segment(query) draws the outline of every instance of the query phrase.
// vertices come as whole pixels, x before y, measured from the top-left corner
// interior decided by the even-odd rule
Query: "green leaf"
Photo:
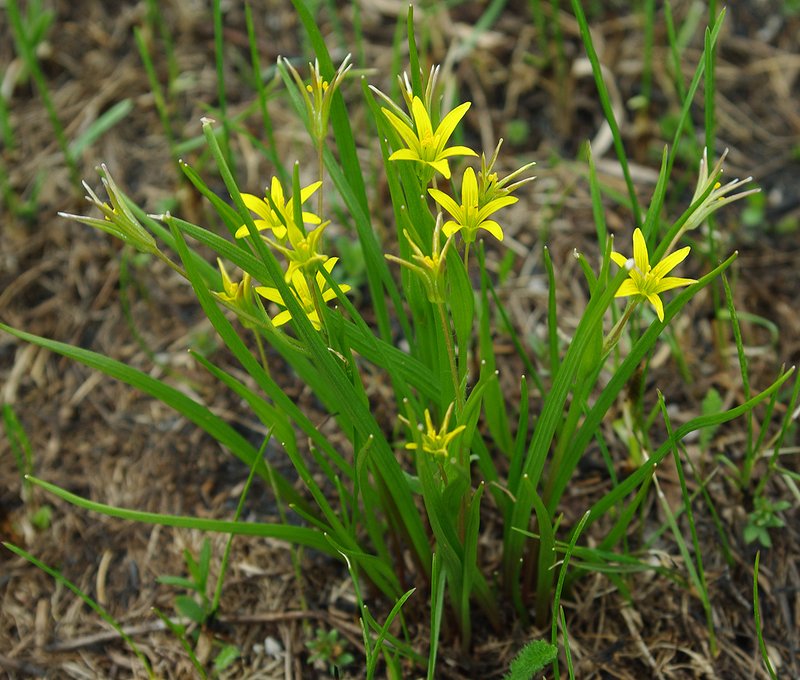
[[[701,413],[703,416],[717,414],[723,410],[723,401],[721,396],[715,388],[711,387],[704,398],[701,405]],[[705,428],[700,432],[699,441],[699,446],[702,451],[707,451],[710,443],[717,429],[718,425]]]
[[[156,577],[156,582],[166,585],[178,588],[182,588],[193,591],[198,590],[194,580],[185,577],[166,575]]]
[[[535,674],[541,671],[557,657],[557,647],[542,640],[534,640],[526,644],[511,662],[508,673],[504,676],[504,680],[531,680]]]
[[[194,622],[200,624],[204,623],[206,618],[206,614],[202,607],[196,602],[192,596],[186,595],[180,595],[175,597],[175,607],[177,612],[182,616],[189,619]]]
[[[25,332],[0,323],[0,329],[21,339],[72,359],[132,386],[154,397],[177,411],[186,418],[200,427],[249,466],[257,455],[257,451],[239,434],[230,426],[204,406],[177,390],[139,370],[95,352]],[[266,469],[263,463],[259,465],[258,474],[267,479]]]
[[[145,512],[112,506],[85,499],[46,481],[29,476],[31,482],[60,498],[76,506],[113,517],[145,523],[240,535],[248,535],[276,539],[322,551],[327,554],[336,555],[321,532],[304,527],[269,523],[227,521],[185,516]]]
[[[221,650],[214,659],[214,667],[216,671],[222,671],[228,668],[235,661],[241,656],[238,648],[231,644],[226,644]]]

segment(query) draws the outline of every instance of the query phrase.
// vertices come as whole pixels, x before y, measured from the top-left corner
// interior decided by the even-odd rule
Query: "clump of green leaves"
[[[748,514],[743,534],[745,542],[749,544],[758,541],[760,545],[766,548],[772,547],[772,541],[768,530],[786,527],[785,522],[778,514],[792,508],[791,502],[784,500],[775,500],[759,495],[754,500],[754,510]]]
[[[315,638],[304,643],[310,652],[308,663],[314,666],[318,661],[328,667],[329,674],[335,677],[339,677],[343,668],[351,664],[356,659],[347,649],[344,643],[339,638],[339,631],[335,629],[326,630],[318,627],[315,632]]]
[[[188,594],[177,594],[174,600],[175,611],[184,621],[171,621],[163,613],[157,612],[169,629],[182,643],[196,669],[203,678],[207,676],[204,667],[205,658],[216,648],[213,664],[214,670],[218,672],[227,669],[239,656],[239,650],[235,645],[217,642],[206,629],[216,614],[212,600],[208,594],[209,579],[212,553],[210,541],[206,537],[196,559],[188,549],[183,550],[188,577],[183,576],[163,575],[157,578],[157,582],[174,587],[187,590]]]

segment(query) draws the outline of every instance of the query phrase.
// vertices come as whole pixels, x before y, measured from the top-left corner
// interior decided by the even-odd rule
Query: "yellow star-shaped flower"
[[[291,285],[294,294],[309,319],[316,330],[321,330],[321,321],[314,300],[314,293],[310,288],[303,273],[300,269],[295,269],[291,278]],[[268,300],[285,307],[286,303],[277,288],[260,286],[256,288],[256,292]],[[317,272],[315,280],[324,302],[328,302],[336,297],[334,289],[326,288],[327,281],[321,272]],[[276,326],[280,326],[291,320],[291,314],[288,310],[284,310],[271,319]],[[326,260],[322,265],[329,274],[337,262],[339,258],[333,257]],[[346,292],[350,290],[350,286],[346,284],[340,284],[341,291]]]
[[[257,231],[271,230],[277,239],[284,239],[287,231],[285,224],[294,219],[293,214],[295,197],[286,200],[283,188],[277,177],[273,177],[271,183],[269,194],[280,215],[276,214],[269,201],[247,193],[241,193],[245,206],[261,218],[254,221]],[[322,181],[318,181],[300,190],[300,204],[305,203],[322,185]],[[303,211],[302,218],[304,222],[317,225],[322,221],[320,217],[312,213]],[[246,225],[241,225],[235,234],[236,239],[248,236],[249,232]]]
[[[448,158],[454,156],[477,156],[476,152],[465,146],[445,147],[455,128],[470,107],[471,103],[466,102],[455,108],[444,117],[434,132],[429,114],[420,98],[416,96],[412,99],[411,110],[415,131],[397,115],[386,108],[381,109],[389,122],[408,147],[394,152],[388,160],[410,160],[420,162],[433,168],[447,179],[451,177]]]
[[[684,260],[690,251],[690,247],[685,247],[667,256],[654,267],[650,266],[649,257],[645,240],[641,231],[638,227],[633,234],[633,262],[618,252],[612,252],[611,258],[618,266],[629,268],[629,278],[624,281],[616,292],[615,297],[638,296],[647,299],[654,308],[660,321],[664,320],[664,311],[663,304],[659,296],[663,292],[679,287],[696,283],[695,279],[666,276],[671,270]]]
[[[451,404],[445,415],[440,429],[437,431],[433,424],[430,413],[426,408],[424,413],[426,428],[421,433],[421,446],[422,450],[432,455],[446,457],[448,454],[448,448],[454,438],[466,428],[465,424],[457,427],[448,433],[449,421],[453,411],[453,404]],[[407,449],[415,449],[420,448],[417,443],[412,442],[405,445]]]
[[[446,222],[443,226],[443,233],[448,237],[460,230],[466,244],[474,242],[477,230],[482,229],[486,230],[499,240],[503,240],[503,232],[499,224],[493,220],[487,219],[490,215],[501,208],[517,202],[518,198],[510,196],[501,196],[488,201],[484,206],[480,208],[480,198],[476,176],[473,168],[467,168],[464,173],[461,189],[461,205],[441,190],[430,188],[429,193],[454,219]]]

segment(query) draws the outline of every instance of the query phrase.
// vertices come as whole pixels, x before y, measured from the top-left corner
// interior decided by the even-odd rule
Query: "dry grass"
[[[160,376],[172,371],[187,376],[177,383],[250,433],[258,427],[189,360],[186,347],[213,343],[213,335],[186,285],[160,265],[130,263],[130,283],[125,289],[136,333],[120,311],[120,249],[108,237],[55,217],[56,211],[82,212],[39,99],[29,82],[22,80],[9,90],[16,148],[1,150],[12,191],[25,200],[40,173],[45,180],[31,215],[0,215],[0,321],[105,353]],[[593,252],[594,224],[582,164],[567,161],[585,139],[591,139],[605,181],[614,182],[615,164],[573,19],[564,12],[557,19],[565,40],[566,76],[530,63],[538,44],[524,2],[513,2],[471,51],[454,52],[478,14],[474,2],[430,18],[433,61],[447,61],[464,98],[474,101],[467,132],[487,148],[521,121],[528,129],[523,138],[507,147],[522,160],[536,159],[539,179],[512,212],[508,244],[518,255],[516,275],[503,291],[518,327],[528,336],[542,336],[546,291],[539,245],[547,241],[557,266],[565,332],[584,299],[571,249]],[[39,475],[88,498],[144,510],[230,518],[247,471],[207,438],[161,405],[80,366],[0,334],[0,399],[13,407],[30,435]],[[719,145],[730,147],[729,175],[754,174],[766,195],[764,224],[748,231],[729,210],[719,219],[724,249],[740,249],[735,285],[738,308],[773,320],[781,331],[776,343],[757,325],[743,324],[754,386],[766,386],[781,365],[800,359],[800,338],[795,294],[800,288],[800,242],[797,229],[780,234],[775,224],[798,225],[800,215],[799,19],[779,12],[781,3],[743,2],[730,6],[718,66]],[[750,589],[754,548],[741,543],[741,532],[748,503],[719,472],[709,487],[728,531],[737,564],[729,569],[715,547],[716,535],[706,514],[699,519],[721,653],[711,658],[700,604],[690,591],[665,579],[646,575],[629,579],[630,602],[601,574],[587,576],[565,602],[578,678],[766,678],[757,649]],[[131,96],[135,108],[125,121],[84,153],[80,174],[88,179],[99,160],[151,212],[175,197],[174,212],[202,222],[203,208],[192,191],[178,181],[131,34],[143,22],[145,3],[72,3],[52,2],[58,18],[40,55],[60,117],[72,139],[115,101]],[[192,677],[192,668],[176,640],[157,628],[153,605],[170,612],[173,592],[155,582],[157,575],[182,573],[182,550],[197,551],[203,538],[194,532],[137,525],[89,514],[36,492],[32,503],[53,505],[53,521],[47,531],[35,531],[20,500],[20,483],[6,438],[0,439],[0,534],[52,565],[107,607],[134,635],[161,677]],[[349,583],[340,565],[306,553],[303,583],[298,587],[285,546],[243,537],[235,541],[217,634],[243,650],[231,678],[321,677],[304,662],[304,643],[315,626],[338,627],[358,654],[360,640]],[[3,550],[0,554],[0,668],[10,677],[120,678],[140,671],[130,651],[76,598],[32,567]],[[638,16],[611,12],[593,23],[597,46],[623,113],[621,124],[642,195],[650,192],[663,139],[658,120],[676,107],[667,78],[665,49],[656,47],[653,104],[647,113],[625,110],[642,76],[642,44]],[[678,422],[694,413],[711,385],[731,404],[743,399],[734,358],[714,350],[709,300],[700,297],[676,325],[695,382],[679,381],[669,352],[656,355],[652,380],[676,403]],[[792,510],[761,564],[762,608],[770,653],[783,678],[800,675],[797,510]],[[172,112],[179,139],[199,134],[199,119],[216,98],[210,8],[170,2],[164,9],[181,69],[181,87]],[[484,630],[469,660],[447,645],[442,653],[441,678],[498,677],[521,644],[543,632],[515,627],[501,640]],[[407,3],[384,0],[363,7],[364,47],[374,83],[387,87],[394,23]],[[300,56],[300,28],[283,1],[255,3],[264,66],[280,55]],[[230,106],[237,111],[254,97],[240,75],[248,62],[243,15],[237,6],[225,15]],[[590,460],[565,501],[566,521],[572,521],[607,482]],[[273,105],[280,154],[287,159],[301,153],[299,128],[280,100]],[[264,184],[270,168],[241,139],[244,185],[253,190]],[[720,430],[712,451],[740,460],[744,424]],[[263,521],[276,513],[268,490],[256,484],[247,511]],[[11,73],[14,55],[7,22],[0,20],[0,72]],[[666,534],[651,556],[681,572],[679,554]],[[609,204],[609,228],[621,232],[630,229],[628,214]],[[669,498],[680,492],[666,468],[660,479]],[[265,638],[275,640],[287,654],[276,657],[264,653]],[[663,519],[655,501],[645,510],[649,527]],[[696,40],[686,52],[686,77],[699,55]],[[346,2],[339,17],[350,36],[351,9]],[[358,130],[358,93],[348,92]],[[663,21],[657,21],[656,45],[665,45]],[[218,556],[224,538],[211,537]],[[509,358],[508,375],[519,371]],[[785,465],[798,469],[795,455]]]

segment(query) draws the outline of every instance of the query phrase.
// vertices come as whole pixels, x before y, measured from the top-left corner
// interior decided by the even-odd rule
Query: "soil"
[[[102,353],[168,381],[215,411],[256,443],[264,433],[261,425],[186,352],[197,348],[233,371],[240,371],[214,334],[187,284],[166,266],[130,253],[108,235],[57,216],[57,212],[88,213],[76,176],[98,187],[94,166],[105,162],[119,185],[150,213],[169,211],[203,225],[211,219],[208,209],[177,169],[133,35],[137,28],[155,56],[156,76],[165,84],[169,70],[161,32],[151,30],[147,9],[159,4],[164,30],[172,37],[178,77],[167,99],[176,144],[200,137],[200,118],[219,111],[212,12],[208,2],[43,2],[54,21],[36,50],[52,104],[69,140],[77,140],[102,113],[127,98],[131,113],[81,152],[73,175],[64,161],[43,98],[15,53],[7,1],[0,11],[0,69],[11,134],[2,141],[0,239],[0,322]],[[496,273],[508,248],[515,254],[513,273],[499,288],[520,334],[532,347],[546,341],[547,280],[540,246],[547,244],[556,267],[561,331],[569,338],[587,296],[572,250],[596,257],[596,237],[582,144],[590,139],[602,182],[625,192],[573,14],[541,2],[550,34],[538,34],[527,2],[510,0],[474,45],[467,38],[487,3],[426,3],[439,9],[416,9],[431,63],[447,63],[443,77],[473,108],[465,121],[466,140],[489,151],[503,135],[502,171],[535,159],[537,179],[508,211],[504,247],[489,246],[489,268]],[[783,366],[800,360],[800,327],[795,301],[800,282],[800,15],[795,3],[753,0],[729,5],[717,57],[716,158],[727,147],[726,176],[754,176],[761,198],[724,208],[716,220],[718,253],[739,252],[731,277],[753,391],[768,387]],[[249,471],[212,440],[162,404],[77,363],[0,333],[0,401],[12,407],[30,440],[36,476],[91,500],[153,512],[231,519]],[[753,617],[752,582],[757,543],[746,544],[741,535],[754,499],[738,490],[721,458],[741,463],[747,435],[745,418],[719,428],[704,452],[696,439],[687,441],[730,545],[728,563],[706,504],[695,505],[719,651],[713,656],[700,600],[690,587],[650,571],[616,581],[601,573],[585,574],[564,600],[577,678],[765,678]],[[158,582],[159,575],[185,575],[184,550],[197,555],[206,537],[195,531],[132,523],[79,509],[35,487],[26,497],[6,430],[0,437],[0,536],[60,571],[128,629],[160,678],[196,677],[186,653],[152,609],[173,615],[176,589]],[[208,664],[213,641],[235,644],[241,654],[222,678],[326,678],[326,666],[309,665],[307,644],[317,629],[334,630],[356,661],[343,670],[345,677],[361,677],[363,649],[350,580],[342,564],[310,552],[301,553],[299,580],[286,544],[236,537],[216,625],[200,633]],[[7,678],[144,678],[141,665],[117,634],[72,592],[5,548],[0,551],[0,670]],[[640,195],[646,204],[679,108],[670,74],[664,11],[657,2],[650,104],[636,108],[645,69],[643,19],[624,3],[585,3]],[[651,361],[647,394],[665,393],[675,425],[697,415],[712,386],[728,407],[746,398],[728,325],[719,344],[711,297],[700,294],[673,324],[690,379],[666,344]],[[759,592],[767,651],[780,677],[800,677],[800,540],[796,497],[778,475],[767,485],[767,497],[792,503],[760,555]],[[408,3],[383,0],[373,3],[320,3],[319,22],[336,62],[350,50],[372,84],[390,91],[393,35]],[[502,636],[477,621],[472,649],[465,655],[445,626],[437,678],[500,678],[523,643],[551,633],[510,619]],[[224,3],[226,105],[256,138],[264,136],[254,109],[246,24],[241,3]],[[290,2],[263,0],[252,4],[261,62],[268,69],[280,55],[305,60],[310,53]],[[591,451],[563,502],[564,526],[571,526],[610,484],[598,453]],[[269,103],[278,157],[313,162],[301,127],[280,87]],[[274,170],[245,134],[233,134],[241,185],[256,193]],[[680,153],[666,204],[667,215],[680,216],[694,189],[697,157]],[[685,578],[687,568],[672,535],[666,531],[641,557]],[[666,520],[654,492],[631,529],[629,548],[634,550]],[[255,481],[243,518],[261,521],[279,520],[269,486]],[[375,149],[356,82],[343,87],[361,148]],[[608,228],[629,243],[632,216],[621,204],[607,200]],[[681,56],[684,82],[689,83],[702,49],[702,18]],[[217,188],[204,145],[185,145],[182,157]],[[331,427],[310,396],[286,374],[286,387],[322,429]],[[665,464],[658,481],[674,508],[681,500],[675,469]],[[607,440],[620,471],[628,464],[627,450],[608,424]],[[799,472],[795,433],[785,440],[781,466]],[[509,348],[501,370],[513,395],[518,367]],[[764,426],[774,435],[786,410],[785,394]],[[210,534],[214,577],[227,539]],[[672,9],[681,26],[696,4],[677,1]],[[696,130],[703,130],[702,86],[692,113]],[[417,649],[427,650],[427,630],[411,630]],[[386,190],[379,182],[370,199],[379,207]],[[681,275],[696,276],[706,265],[700,260]],[[43,523],[34,520],[44,507],[52,513]],[[334,224],[331,234],[346,238],[344,227]],[[352,298],[367,307],[363,287]],[[408,677],[423,677],[424,671],[408,667]],[[497,347],[511,346],[498,332]],[[376,613],[392,606],[376,601]]]

